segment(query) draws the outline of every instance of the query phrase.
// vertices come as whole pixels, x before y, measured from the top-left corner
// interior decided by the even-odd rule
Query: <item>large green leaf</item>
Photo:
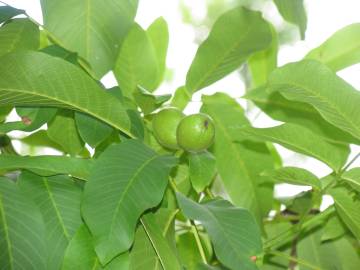
[[[329,190],[329,194],[333,197],[335,204],[336,210],[343,222],[347,225],[350,230],[355,236],[358,239],[360,239],[360,211],[359,213],[360,205],[360,200],[359,195],[353,195],[346,189],[342,187],[337,187]]]
[[[261,17],[261,13],[249,10],[242,7],[238,7],[223,14],[215,23],[208,37],[200,46],[187,74],[186,82],[186,86],[189,92],[192,93],[213,83],[224,77],[239,67],[243,63],[254,53],[265,50],[270,45],[271,39],[271,32],[269,24]]]
[[[130,253],[130,270],[154,270],[177,269],[181,269],[178,260],[169,240],[169,239],[174,238],[174,218],[178,210],[170,210],[165,208],[161,208],[155,213],[146,213],[141,219],[141,224],[137,229],[133,246]]]
[[[321,188],[321,183],[319,179],[312,173],[311,172],[301,168],[293,167],[283,167],[269,172],[265,172],[265,174],[269,176],[275,180],[276,181],[282,183],[286,183],[298,185],[304,185],[311,186],[318,190],[322,189]]]
[[[82,206],[82,213],[86,223],[94,237],[96,252],[102,264],[106,263],[120,253],[125,251],[130,248],[134,238],[135,227],[140,216],[146,209],[153,207],[160,203],[167,185],[167,180],[170,168],[174,166],[176,162],[175,158],[168,156],[160,156],[152,150],[140,142],[135,140],[127,140],[118,145],[113,145],[107,148],[95,162],[90,178],[85,187]]]
[[[329,68],[325,65],[315,60],[303,60],[303,61],[286,65],[274,71],[269,78],[270,91],[278,91],[284,95],[287,99],[308,103],[314,107],[322,116],[326,120],[332,124],[360,139],[360,118],[356,116],[360,114],[360,92],[355,89],[349,84],[338,76]]]
[[[248,61],[249,68],[251,75],[251,80],[252,78],[251,85],[253,87],[257,87],[266,83],[269,75],[277,66],[278,48],[279,47],[278,40],[278,35],[274,26],[270,25],[271,27],[272,40],[270,46],[264,50],[256,53],[251,56]]]
[[[0,23],[2,23],[8,20],[17,15],[23,14],[26,11],[19,9],[17,9],[13,7],[9,6],[0,6]]]
[[[157,53],[146,31],[142,29],[139,25],[135,24],[129,32],[122,46],[116,61],[114,72],[115,76],[124,95],[128,97],[131,97],[138,86],[139,85],[152,92],[157,86],[159,74],[159,68],[157,56]]]
[[[307,26],[307,18],[303,0],[274,0],[279,12],[284,19],[289,22],[296,25],[299,29],[301,37],[301,39],[305,40],[305,33]]]
[[[14,53],[3,56],[0,60],[0,105],[61,107],[81,111],[101,120],[114,127],[130,135],[130,120],[123,105],[114,97],[104,91],[101,87],[78,68],[71,64],[59,58],[49,56],[43,53],[35,52],[26,52],[22,53]]]
[[[210,185],[215,175],[216,171],[216,160],[214,156],[209,152],[206,151],[198,153],[191,153],[189,156],[189,174],[192,186],[199,193],[203,191],[206,187]]]
[[[326,141],[324,138],[317,135],[306,128],[293,124],[287,123],[279,126],[268,128],[259,128],[249,127],[239,128],[238,131],[239,135],[251,140],[260,141],[267,141],[279,144],[289,149],[315,158],[327,164],[329,167],[338,172],[346,162],[348,155],[350,151],[348,146],[343,144],[337,144]]]
[[[27,19],[22,18],[20,19],[16,19],[9,23],[8,23],[0,28],[0,56],[1,56],[10,52],[16,51],[29,50],[37,50],[39,46],[39,42],[40,36],[38,27],[34,23]]]
[[[43,219],[39,210],[36,206],[18,187],[14,182],[6,178],[0,178],[0,262],[1,269],[12,269],[16,270],[20,269],[39,270],[43,270],[47,269],[46,264],[46,257],[47,251],[45,245],[44,229],[45,230]]]
[[[82,223],[80,213],[80,203],[82,192],[81,188],[70,178],[66,176],[42,177],[29,173],[23,172],[19,179],[19,187],[28,197],[33,199],[35,203],[39,208],[43,216],[45,224],[45,234],[48,253],[47,262],[47,269],[59,269],[62,263],[65,250],[76,231]]]
[[[24,169],[32,171],[40,175],[44,176],[48,176],[60,174],[69,174],[74,177],[86,180],[89,176],[89,172],[92,166],[93,160],[80,159],[63,156],[36,156],[32,157],[28,156],[6,155],[0,155],[0,170],[4,170],[11,171],[20,169]]]
[[[212,96],[203,96],[203,106],[201,110],[211,116],[215,122],[216,130],[215,142],[213,148],[213,152],[216,158],[217,168],[224,186],[232,201],[236,205],[250,210],[261,225],[261,217],[265,215],[272,199],[272,186],[264,185],[259,186],[259,175],[263,170],[273,169],[273,159],[270,152],[264,143],[251,142],[243,140],[236,128],[245,125],[249,125],[249,122],[244,115],[244,111],[238,103],[225,94],[218,93]]]
[[[158,76],[157,87],[161,83],[164,77],[166,69],[166,59],[168,47],[169,39],[169,34],[168,27],[167,23],[163,17],[159,17],[149,26],[147,30],[147,34],[151,41],[155,50],[156,55],[159,68],[158,71]]]
[[[352,187],[359,192],[360,192],[360,168],[358,167],[345,172],[340,177]]]
[[[61,270],[71,270],[75,269],[80,270],[90,270],[88,269],[97,270],[125,270],[129,269],[129,253],[125,252],[118,256],[108,264],[106,266],[102,266],[97,258],[96,253],[94,249],[92,236],[88,229],[85,225],[82,225],[77,231],[74,236],[71,240],[65,252],[64,259]]]
[[[181,194],[177,192],[177,197],[180,207],[186,216],[190,219],[199,221],[206,229],[214,246],[214,249],[218,259],[226,266],[232,269],[240,269],[248,270],[257,269],[256,265],[250,258],[255,255],[260,254],[262,250],[261,234],[254,218],[247,210],[240,208],[236,208],[227,201],[220,199],[213,200],[202,204],[198,204],[192,201]]]
[[[62,146],[66,153],[68,153],[73,156],[81,152],[84,148],[84,143],[81,138],[78,132],[75,121],[74,116],[74,112],[69,110],[59,110],[59,111],[52,121],[48,124],[48,128],[47,133],[50,139],[56,143]]]
[[[298,124],[305,127],[318,134],[330,140],[334,140],[336,142],[355,143],[359,144],[360,141],[352,136],[348,133],[336,127],[325,121],[316,109],[310,105],[305,103],[289,100],[285,98],[278,92],[268,93],[266,87],[259,87],[248,92],[244,97],[254,102],[258,107],[272,118],[279,121]]]
[[[345,68],[352,65],[360,62],[360,39],[358,38],[360,35],[360,23],[356,23],[347,26],[341,29],[336,32],[328,39],[322,44],[318,47],[310,51],[306,56],[306,58],[313,59],[320,61],[330,67],[332,70],[337,71]]]
[[[41,0],[41,4],[43,13],[45,28],[51,32],[67,49],[77,52],[90,63],[99,78],[113,68],[117,54],[122,42],[133,22],[137,10],[138,0],[124,0],[120,1],[114,0],[105,0],[101,1],[93,0],[64,0],[60,1],[54,0]]]

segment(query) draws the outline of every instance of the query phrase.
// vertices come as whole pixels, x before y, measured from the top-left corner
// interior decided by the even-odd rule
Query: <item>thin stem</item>
[[[267,252],[267,253],[272,255],[285,258],[291,261],[295,262],[299,264],[307,267],[314,270],[320,270],[322,269],[317,266],[315,266],[304,260],[294,257],[282,252],[273,250],[271,250]]]
[[[214,194],[213,194],[209,188],[208,187],[204,190],[205,192],[205,194],[209,196],[211,199],[215,198]]]
[[[190,220],[191,225],[191,231],[193,232],[199,252],[203,262],[206,264],[207,264],[207,261],[203,246],[202,245],[198,231],[196,226],[194,222],[195,221]]]
[[[267,249],[272,249],[280,247],[290,241],[293,236],[294,235],[298,233],[302,230],[306,229],[308,230],[318,225],[318,222],[324,219],[334,212],[335,210],[333,206],[330,206],[324,211],[316,215],[304,222],[302,226],[296,227],[295,231],[293,228],[292,228],[282,233],[271,239],[270,239],[264,243],[264,248]]]
[[[340,175],[348,169],[360,156],[360,153],[358,153],[345,167],[341,170]]]

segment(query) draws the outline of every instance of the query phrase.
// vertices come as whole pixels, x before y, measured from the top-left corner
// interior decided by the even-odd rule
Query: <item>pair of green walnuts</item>
[[[175,150],[180,148],[190,152],[199,152],[204,150],[211,146],[214,140],[215,134],[215,128],[212,120],[208,115],[201,113],[186,116],[178,109],[173,107],[169,107],[163,109],[154,115],[152,123],[153,127],[153,131],[156,138],[161,145],[167,148]]]

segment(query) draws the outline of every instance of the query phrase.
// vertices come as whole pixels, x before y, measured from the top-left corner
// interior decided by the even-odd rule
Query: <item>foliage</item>
[[[71,1],[67,0],[41,0],[45,25],[39,25],[23,11],[9,6],[0,6],[0,269],[82,269],[181,270],[221,269],[264,270],[298,269],[338,269],[355,270],[359,268],[360,212],[360,169],[351,165],[360,155],[350,151],[352,145],[360,145],[360,92],[334,72],[360,62],[359,24],[350,25],[338,31],[321,45],[309,52],[303,60],[278,67],[277,56],[280,41],[278,30],[246,1],[243,6],[235,6],[221,14],[211,13],[212,27],[208,36],[200,45],[183,83],[174,94],[159,95],[154,92],[164,80],[169,34],[167,22],[159,17],[146,30],[134,21],[138,5],[138,0]],[[175,125],[160,124],[156,131],[151,123],[157,111],[172,105],[180,114],[189,103],[194,93],[218,81],[245,65],[250,71],[250,84],[244,99],[281,124],[267,128],[253,127],[247,113],[237,100],[221,92],[202,96],[200,115],[210,120],[216,136],[203,146],[196,145],[195,132],[186,127],[181,132],[198,152],[163,147],[158,135],[170,134],[176,139]],[[294,166],[282,166],[278,145],[305,156],[313,158],[328,166],[330,174],[320,178],[317,172]],[[307,23],[303,0],[286,1],[274,0],[273,4],[286,21],[296,25],[304,39]],[[305,186],[307,191],[284,198],[275,197],[274,186],[283,183]],[[101,77],[110,71],[114,72],[118,85],[108,90],[100,82]],[[325,195],[333,198],[334,204],[320,212],[320,207]],[[209,2],[212,11],[224,11],[225,1]],[[60,154],[56,156],[38,154],[42,147],[56,149]],[[35,150],[20,156],[14,142]],[[8,114],[18,114],[20,120],[9,121]],[[22,131],[21,139],[12,138],[13,131]]]

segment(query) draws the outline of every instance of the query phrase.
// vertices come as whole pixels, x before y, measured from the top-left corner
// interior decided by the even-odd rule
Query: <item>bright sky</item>
[[[191,27],[182,23],[179,7],[179,0],[140,0],[139,8],[136,20],[141,26],[146,27],[159,16],[163,16],[169,24],[170,34],[170,41],[167,64],[169,68],[175,71],[173,81],[169,83],[165,83],[159,90],[161,93],[174,91],[179,86],[184,84],[187,70],[196,52],[197,46],[194,42],[195,33]],[[360,21],[359,11],[360,9],[360,0],[305,0],[308,17],[308,24],[305,41],[297,41],[293,44],[287,45],[282,47],[279,54],[279,64],[282,65],[289,62],[300,60],[310,49],[318,46],[336,31],[347,25]],[[199,101],[202,93],[209,94],[218,91],[228,92],[232,97],[240,97],[244,92],[244,85],[236,74],[232,74],[226,78],[192,97],[194,101],[185,111],[192,112],[197,110],[200,105]],[[279,147],[281,154],[286,161],[286,165],[299,166],[311,170],[319,176],[323,176],[329,173],[329,169],[321,163],[313,159],[304,159],[302,156],[286,150]],[[2,0],[13,6],[24,9],[37,21],[42,22],[42,17],[40,7],[39,0]],[[345,79],[355,87],[360,90],[360,63],[338,73]],[[205,0],[202,1],[186,0],[186,4],[192,8],[192,13],[200,18],[205,15]],[[259,126],[267,126],[272,125],[275,123],[263,115],[253,124]],[[293,193],[297,193],[300,189],[292,189],[291,186],[286,186],[277,190],[277,192],[289,195]],[[110,73],[103,81],[106,85],[110,86],[116,83]],[[274,16],[280,17],[277,13],[271,0],[268,4],[269,9],[275,10]],[[360,150],[354,148],[354,152]],[[360,166],[360,162],[354,165]]]

